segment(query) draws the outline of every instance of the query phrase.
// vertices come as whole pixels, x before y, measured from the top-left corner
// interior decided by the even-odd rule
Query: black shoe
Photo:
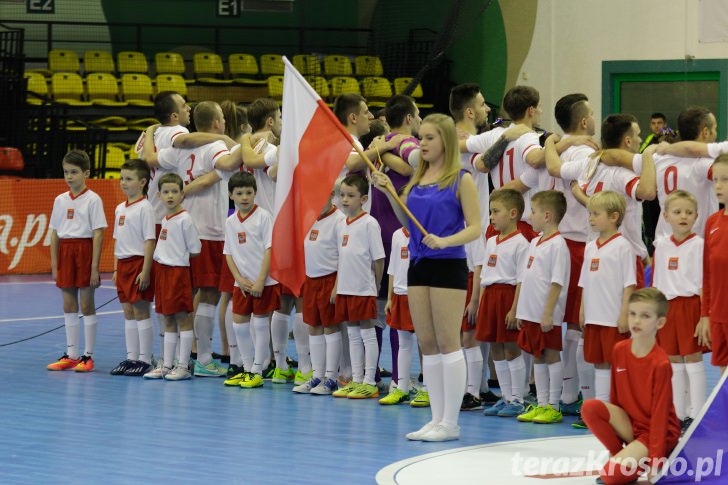
[[[216,360],[218,360],[222,363],[228,364],[230,363],[230,359],[229,355],[225,355],[214,352],[212,354],[212,358]]]
[[[493,388],[500,388],[499,383],[497,379],[488,379],[488,387],[492,389]]]
[[[383,378],[387,378],[392,377],[392,375],[391,371],[385,369],[386,368],[380,368],[380,376]]]
[[[197,357],[197,352],[191,352],[190,358],[193,360],[197,360],[198,356]]]
[[[479,399],[483,405],[491,406],[496,404],[500,398],[500,397],[489,390],[488,392],[479,392]]]
[[[681,435],[684,435],[693,422],[693,418],[687,417],[679,423],[681,423]]]
[[[484,408],[480,400],[476,397],[469,393],[466,393],[463,399],[461,406],[461,411],[469,411],[480,410]]]
[[[110,374],[113,375],[124,375],[124,374],[128,367],[129,367],[135,363],[135,361],[129,360],[128,359],[119,363],[115,368],[111,370]]]
[[[243,366],[239,366],[232,364],[230,364],[227,370],[226,377],[228,379],[232,378],[233,376],[239,374],[237,373],[245,372]]]
[[[606,483],[599,477],[597,477],[595,483],[598,485],[603,485]]]
[[[271,380],[275,371],[276,367],[276,364],[274,360],[272,360],[267,368],[263,370],[262,375],[263,379],[266,380]]]
[[[587,425],[586,424],[580,416],[573,424],[572,422],[572,427],[578,429],[588,429]]]
[[[417,379],[419,383],[423,383],[423,375],[421,372],[418,376],[418,379]]]
[[[298,368],[299,362],[287,356],[286,361],[289,367],[296,368]]]
[[[152,366],[146,362],[140,361],[134,361],[133,365],[129,366],[124,373],[125,376],[129,376],[134,377],[142,376],[146,373],[152,371]]]
[[[537,394],[537,390],[535,384],[530,384],[529,387],[529,393],[536,397]]]

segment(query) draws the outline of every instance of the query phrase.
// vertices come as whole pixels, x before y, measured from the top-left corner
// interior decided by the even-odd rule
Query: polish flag
[[[276,187],[270,275],[298,296],[305,279],[304,238],[320,214],[352,149],[353,139],[337,119],[331,110],[287,59],[282,57],[285,65],[282,104],[282,131],[278,156],[279,162]]]

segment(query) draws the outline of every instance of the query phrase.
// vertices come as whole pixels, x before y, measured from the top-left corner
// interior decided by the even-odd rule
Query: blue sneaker
[[[499,417],[516,417],[521,414],[525,412],[525,408],[522,402],[514,400],[509,403],[498,412],[497,415]]]
[[[495,404],[485,409],[483,414],[486,416],[498,416],[498,414],[503,408],[507,406],[507,403],[503,399],[499,399]]]
[[[313,377],[311,379],[297,386],[293,387],[292,391],[295,393],[306,394],[310,393],[313,388],[317,387],[321,383],[321,379]]]
[[[194,376],[199,377],[222,377],[226,376],[227,372],[227,368],[223,366],[216,361],[212,360],[207,364],[203,366],[198,360],[193,360],[193,372]]]
[[[560,410],[563,415],[568,416],[579,416],[582,403],[581,399],[569,404],[560,401]]]
[[[310,394],[317,395],[330,395],[338,389],[338,384],[336,380],[330,379],[326,379],[321,381],[318,385],[310,390]]]

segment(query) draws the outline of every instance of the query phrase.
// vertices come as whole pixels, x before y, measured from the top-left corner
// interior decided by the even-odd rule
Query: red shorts
[[[586,243],[565,239],[570,255],[570,277],[565,306],[564,322],[571,323],[578,323],[580,306],[582,298],[582,288],[578,286],[581,269],[583,264],[585,247]]]
[[[128,258],[119,259],[117,263],[116,287],[120,303],[135,303],[142,300],[151,302],[154,297],[154,267],[150,273],[150,284],[146,290],[140,291],[138,286],[135,281],[137,277],[142,271],[144,263],[144,256],[133,256]]]
[[[694,334],[698,322],[700,318],[701,302],[699,296],[695,295],[690,297],[679,297],[669,300],[669,309],[667,315],[667,321],[664,327],[657,332],[657,342],[669,356],[684,356],[696,353],[707,353],[711,350],[700,346]]]
[[[220,275],[218,285],[218,289],[220,292],[233,293],[233,290],[235,281],[231,271],[227,262],[224,254],[222,260],[220,267]]]
[[[90,282],[92,261],[93,243],[91,238],[68,238],[66,239],[60,239],[58,253],[58,264],[56,280],[56,286],[60,288],[85,288],[90,286]]]
[[[366,320],[373,320],[378,318],[378,311],[376,301],[376,297],[372,296],[336,295],[335,304],[335,311],[336,319],[340,322],[356,322]]]
[[[307,276],[303,286],[302,297],[303,295],[303,304],[302,315],[304,323],[313,327],[321,326],[325,327],[335,325],[341,322],[336,319],[335,306],[330,303],[331,294],[335,285],[337,273],[333,273],[321,277],[313,278]]]
[[[173,315],[182,312],[192,313],[193,309],[192,284],[190,268],[185,266],[169,266],[161,264],[157,264],[155,268],[155,275],[154,279],[155,285],[155,309],[156,313],[166,315]]]
[[[532,227],[528,222],[520,219],[517,223],[517,228],[529,242],[540,234],[534,231]],[[485,237],[486,241],[492,236],[500,234],[500,232],[495,230],[492,224],[489,224],[486,230]]]
[[[472,295],[473,283],[473,279],[474,273],[469,271],[468,278],[468,284],[466,296],[466,310],[468,304],[470,301]],[[466,313],[464,311],[461,327],[461,332],[466,332],[471,331],[475,329],[475,325],[470,325],[468,322]]]
[[[233,306],[232,305],[233,314],[240,315],[254,315],[261,316],[269,314],[276,310],[280,307],[280,285],[276,284],[275,285],[265,286],[260,297],[254,297],[247,293],[244,295],[239,287],[234,287],[232,296]]]
[[[623,334],[619,333],[618,328],[614,327],[592,324],[586,324],[584,330],[584,358],[586,362],[594,364],[611,363],[612,351],[617,342],[630,338],[629,332]]]
[[[549,332],[543,332],[540,323],[531,322],[524,320],[518,337],[518,346],[524,351],[533,355],[539,359],[543,353],[544,349],[549,349],[562,351],[562,331],[561,326],[555,325]]]
[[[386,315],[386,323],[393,329],[405,331],[414,331],[414,328],[409,308],[408,297],[407,295],[401,295],[393,294],[390,310]]]
[[[294,295],[293,291],[284,285],[281,284],[281,295],[286,295],[295,297],[297,295]]]
[[[201,240],[201,251],[199,255],[190,259],[190,265],[192,273],[193,288],[218,288],[220,277],[220,269],[225,259],[223,253],[224,241]]]
[[[476,339],[482,342],[495,342],[499,343],[512,342],[517,342],[519,331],[506,329],[505,317],[512,307],[515,294],[515,286],[507,284],[494,284],[482,289],[475,334]]]
[[[645,287],[644,262],[638,255],[636,258],[636,290],[640,289]]]
[[[718,322],[711,320],[710,323],[711,341],[712,351],[711,364],[715,366],[725,367],[728,366],[728,323],[724,322]]]

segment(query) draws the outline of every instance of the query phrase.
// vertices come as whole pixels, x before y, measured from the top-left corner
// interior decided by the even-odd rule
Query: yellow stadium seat
[[[316,56],[312,55],[299,54],[294,56],[292,62],[295,68],[304,76],[311,75],[320,76],[322,71],[321,66],[318,58]]]
[[[420,100],[424,96],[421,84],[418,84],[410,95],[414,98],[418,107],[428,109],[435,107],[430,103],[421,103]],[[396,94],[401,94],[407,87],[411,82],[413,78],[411,77],[399,77],[394,80],[394,86]]]
[[[147,60],[143,52],[131,51],[123,51],[118,53],[117,58],[117,63],[119,74],[128,73],[140,73],[147,74],[149,69]]]
[[[326,76],[352,76],[352,67],[350,59],[346,56],[338,55],[328,55],[324,57],[324,71]]]
[[[322,99],[327,100],[331,96],[331,92],[327,81],[324,77],[318,76],[310,76],[306,78],[309,83],[317,93]]]
[[[106,73],[94,73],[86,75],[86,81],[89,99],[94,105],[111,106],[126,106],[128,103],[120,101],[118,81],[112,74]]]
[[[222,60],[220,56],[214,53],[195,53],[193,57],[193,68],[195,76],[199,82],[219,84],[228,84],[232,83],[232,80],[224,79],[224,68]]]
[[[91,102],[84,101],[84,92],[82,79],[77,73],[56,73],[52,75],[51,84],[51,89],[53,97],[57,102],[77,106],[91,106]]]
[[[369,106],[378,107],[384,107],[386,103],[385,101],[393,96],[390,82],[386,78],[380,77],[365,77],[361,83],[363,97],[367,98],[367,102]]]
[[[269,76],[267,80],[268,84],[268,96],[279,101],[282,99],[283,89],[283,76]]]
[[[129,105],[136,106],[153,106],[153,89],[151,80],[147,75],[143,74],[128,73],[122,75],[121,81],[123,97],[127,101]]]
[[[38,105],[44,104],[44,100],[41,98],[46,98],[48,95],[48,88],[46,80],[44,76],[37,72],[28,72],[26,71],[24,75],[28,82],[27,87],[29,93],[33,93],[38,96],[31,95],[27,96],[26,100],[29,104]]]
[[[267,79],[257,79],[259,72],[258,62],[254,56],[250,54],[239,53],[229,54],[229,71],[235,83],[251,85],[267,85]]]
[[[157,74],[174,74],[183,75],[186,69],[184,60],[181,54],[173,52],[162,52],[155,54],[155,65]]]
[[[361,94],[360,88],[359,84],[355,78],[351,77],[346,77],[342,76],[332,78],[330,82],[331,88],[331,92],[332,96],[337,97],[343,94],[347,94],[352,93],[357,94]]]
[[[185,81],[181,76],[174,74],[163,74],[156,77],[156,83],[157,93],[164,91],[174,91],[184,97],[187,96],[187,87]]]
[[[48,58],[49,70],[52,72],[80,72],[80,65],[78,56],[76,52],[69,50],[56,49],[49,51]]]
[[[115,146],[107,145],[106,148],[106,157],[105,166],[107,178],[112,178],[114,177],[108,177],[108,171],[119,171],[126,160],[123,150]],[[101,151],[98,147],[95,151],[95,162],[96,170],[100,171],[103,169],[101,157]]]
[[[371,76],[379,77],[383,76],[383,66],[380,58],[376,56],[357,56],[355,59],[355,68],[356,76],[362,76],[360,77]]]
[[[86,51],[84,54],[84,72],[88,74],[97,72],[112,73],[115,71],[115,66],[113,58],[110,52],[106,51]]]
[[[261,69],[261,73],[266,76],[275,75],[283,75],[284,71],[284,65],[282,60],[282,56],[278,54],[266,54],[261,56],[261,60],[260,65]]]

